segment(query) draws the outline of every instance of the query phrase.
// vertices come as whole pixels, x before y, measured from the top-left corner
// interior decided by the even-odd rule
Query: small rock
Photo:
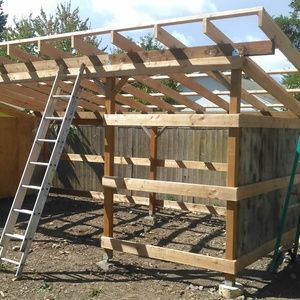
[[[3,291],[0,291],[0,294],[2,298],[5,298],[5,295]]]
[[[53,249],[61,248],[60,247],[60,245],[55,243],[53,243],[51,247]]]
[[[14,251],[19,251],[20,250],[20,246],[13,246],[12,249]]]
[[[291,273],[290,276],[291,279],[297,279],[297,275],[295,273]]]
[[[234,299],[239,300],[245,300],[245,296],[244,295],[240,295],[242,296],[238,296],[237,298]]]
[[[97,266],[101,268],[104,272],[107,272],[112,265],[113,264],[111,264],[104,260],[101,261],[96,263]]]

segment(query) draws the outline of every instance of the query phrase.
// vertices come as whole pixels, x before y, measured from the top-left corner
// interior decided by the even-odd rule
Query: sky
[[[153,0],[116,0],[112,1],[96,0],[71,0],[73,8],[79,7],[81,18],[89,18],[91,24],[91,28],[114,27],[119,27],[144,23],[154,23],[159,20],[180,17],[200,15],[207,13],[253,7],[262,6],[266,9],[271,16],[286,15],[290,12],[289,4],[290,0],[264,0],[260,1],[252,0]],[[53,14],[58,3],[64,2],[64,0],[26,0],[24,1],[4,0],[3,7],[4,13],[8,14],[8,24],[12,24],[13,18],[19,18],[23,16],[27,16],[31,13],[35,16],[39,14],[41,6],[45,11]],[[265,37],[257,28],[257,18],[252,17],[241,21],[236,19],[236,22],[227,21],[216,23],[233,41],[245,41],[260,40]],[[199,27],[187,25],[179,27],[173,26],[166,29],[177,38],[189,46],[211,43],[201,32],[202,29],[199,23]],[[266,69],[288,67],[287,61],[283,59],[281,54],[277,51],[276,56],[262,59],[257,58],[257,61],[262,63]],[[135,33],[131,36],[135,40],[139,39],[134,35],[139,33]]]

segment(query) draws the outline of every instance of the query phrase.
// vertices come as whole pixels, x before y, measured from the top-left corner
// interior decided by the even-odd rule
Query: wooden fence
[[[199,129],[183,128],[166,128],[158,138],[158,157],[159,161],[158,174],[158,180],[219,185],[226,186],[227,150],[227,142],[228,130],[203,128]],[[59,165],[57,175],[54,180],[54,186],[60,188],[89,191],[102,191],[101,179],[103,175],[103,168],[102,157],[104,149],[103,144],[103,127],[80,125],[73,128],[69,134],[65,151],[69,156],[64,155]],[[115,176],[148,179],[149,175],[149,138],[145,131],[141,128],[116,127],[115,141],[116,145],[115,154],[119,162],[126,162],[126,164],[115,163]],[[200,198],[192,197],[187,197],[165,194],[158,195],[158,199],[175,200],[183,200],[189,202],[199,202]],[[141,192],[131,192],[131,195],[147,196],[148,194]],[[216,162],[215,167],[204,162]],[[201,199],[201,203],[206,200]]]

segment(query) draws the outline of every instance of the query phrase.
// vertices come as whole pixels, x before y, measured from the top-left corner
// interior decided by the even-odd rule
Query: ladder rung
[[[5,236],[11,237],[11,238],[20,240],[24,240],[25,236],[24,235],[16,234],[5,233]]]
[[[50,163],[42,162],[38,162],[30,161],[29,163],[33,165],[46,166],[50,165],[48,164]]]
[[[24,188],[32,189],[36,190],[40,190],[41,188],[41,186],[27,185],[26,186],[25,184],[21,186]]]
[[[20,265],[20,262],[6,258],[1,258],[2,261],[17,265]]]
[[[33,213],[33,211],[32,210],[22,209],[14,209],[15,212],[26,214],[32,215]]]
[[[70,95],[54,95],[51,97],[56,98],[68,99],[72,96]]]
[[[61,121],[65,118],[61,117],[58,117],[50,116],[49,117],[45,117],[46,120],[52,120]]]
[[[50,143],[54,143],[58,140],[46,139],[37,139],[38,142],[45,142]]]

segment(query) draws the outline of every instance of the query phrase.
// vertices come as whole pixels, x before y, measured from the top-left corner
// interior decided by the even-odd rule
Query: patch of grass
[[[8,271],[8,267],[5,265],[1,263],[0,264],[0,272],[3,272]]]
[[[44,282],[41,286],[37,288],[37,291],[40,292],[47,292],[51,291],[53,287],[52,286],[50,283],[46,282]]]
[[[89,297],[96,297],[104,293],[104,292],[102,288],[94,288],[90,290],[88,294]]]

